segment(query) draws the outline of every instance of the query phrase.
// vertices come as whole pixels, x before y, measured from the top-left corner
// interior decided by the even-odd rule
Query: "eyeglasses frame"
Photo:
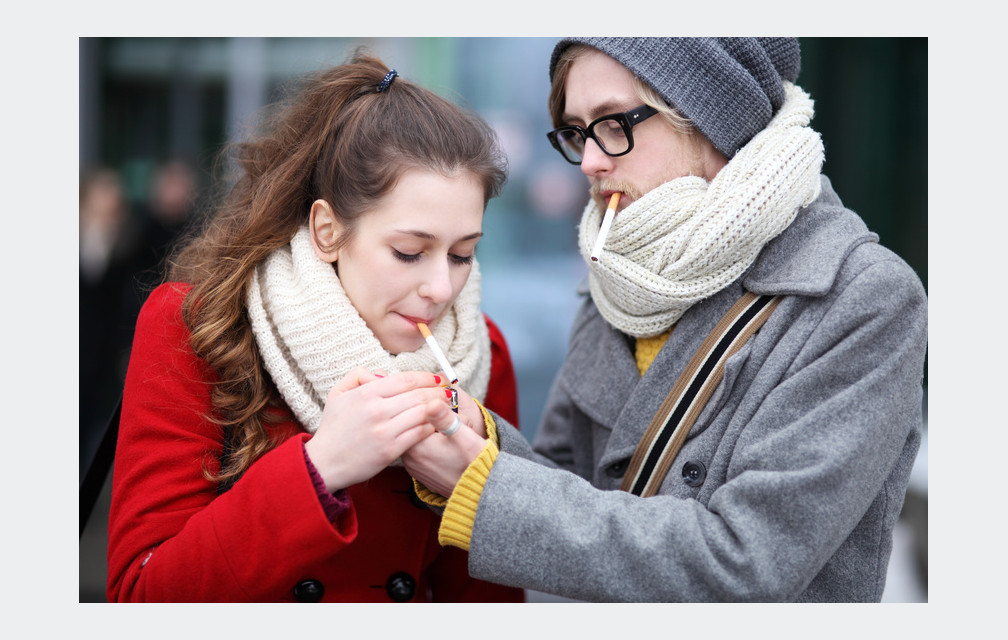
[[[552,146],[571,164],[580,165],[584,157],[583,151],[581,160],[575,161],[568,158],[557,139],[558,132],[567,131],[576,131],[586,144],[588,139],[594,140],[602,152],[611,157],[618,157],[628,154],[634,147],[632,128],[658,112],[654,107],[645,104],[625,112],[608,114],[595,119],[584,128],[577,125],[564,125],[556,128],[546,134]],[[594,127],[600,122],[611,119],[615,120],[621,125],[628,142],[628,149],[618,153],[612,153],[606,150],[594,133]]]

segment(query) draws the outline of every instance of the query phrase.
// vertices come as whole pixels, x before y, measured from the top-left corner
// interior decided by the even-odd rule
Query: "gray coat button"
[[[608,477],[616,479],[617,478],[621,478],[625,473],[629,463],[629,459],[624,459],[608,465],[605,469],[605,473]]]
[[[697,487],[704,483],[706,476],[706,469],[704,464],[698,461],[687,461],[682,468],[682,477],[687,485],[693,487]]]

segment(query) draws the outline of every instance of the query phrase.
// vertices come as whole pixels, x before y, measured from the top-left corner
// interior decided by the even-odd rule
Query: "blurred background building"
[[[509,343],[518,378],[521,430],[532,439],[548,389],[566,351],[567,333],[578,304],[574,288],[587,274],[576,247],[576,225],[587,199],[586,178],[551,148],[544,133],[552,127],[545,110],[548,87],[547,65],[554,38],[81,38],[79,42],[80,102],[80,474],[82,479],[122,387],[135,317],[149,289],[161,279],[161,262],[181,228],[203,214],[215,152],[239,133],[261,107],[280,96],[285,85],[299,75],[343,62],[357,46],[367,47],[403,76],[480,113],[496,130],[509,159],[511,173],[503,194],[489,205],[477,254],[483,275],[484,309],[501,327]],[[803,62],[798,82],[816,101],[812,126],[823,135],[826,153],[825,171],[846,205],[858,212],[883,243],[903,257],[927,284],[927,38],[802,38]],[[925,370],[925,436],[897,534],[886,601],[927,601],[927,506],[926,374]],[[108,484],[80,541],[80,601],[103,601]]]

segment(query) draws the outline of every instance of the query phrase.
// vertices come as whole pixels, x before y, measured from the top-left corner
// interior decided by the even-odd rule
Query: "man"
[[[465,428],[450,438],[434,435],[403,457],[423,499],[444,509],[440,541],[469,550],[472,576],[583,600],[604,601],[880,601],[883,592],[892,537],[920,440],[922,379],[928,300],[918,277],[846,208],[821,172],[824,147],[811,126],[812,101],[795,83],[801,64],[796,38],[584,38],[559,41],[550,61],[552,144],[590,179],[592,196],[582,217],[578,243],[589,267],[587,296],[573,324],[567,358],[552,388],[533,449],[501,418],[485,412],[488,440]],[[715,329],[738,300],[759,300],[759,327],[742,323],[716,368],[690,364],[693,357],[725,339]],[[597,261],[591,259],[610,196],[621,195]],[[473,425],[479,417],[466,401],[464,420]],[[669,437],[668,424],[686,426]]]

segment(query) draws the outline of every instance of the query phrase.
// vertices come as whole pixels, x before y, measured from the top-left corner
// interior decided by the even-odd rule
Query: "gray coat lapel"
[[[742,293],[741,286],[734,284],[710,298],[695,305],[679,320],[670,337],[651,365],[632,391],[616,423],[613,435],[600,461],[602,467],[631,456],[651,421],[675,383],[707,335]]]
[[[741,278],[746,289],[758,294],[794,294],[818,297],[823,296],[831,289],[841,265],[850,252],[865,242],[878,242],[877,234],[870,232],[863,221],[844,207],[827,177],[821,176],[822,190],[819,198],[810,206],[801,210],[791,225],[765,247],[753,265]]]
[[[587,305],[582,309],[573,332],[571,353],[559,373],[559,381],[578,407],[599,427],[612,430],[605,452],[598,462],[602,466],[630,457],[655,413],[705,337],[742,293],[741,286],[736,283],[708,299],[696,304],[679,321],[668,340],[642,379],[638,373],[630,341],[606,322],[593,305]]]
[[[572,334],[569,356],[560,370],[559,381],[580,409],[596,423],[612,428],[627,397],[632,391],[639,377],[630,344],[623,335],[606,323],[594,306],[586,303],[581,309]]]

